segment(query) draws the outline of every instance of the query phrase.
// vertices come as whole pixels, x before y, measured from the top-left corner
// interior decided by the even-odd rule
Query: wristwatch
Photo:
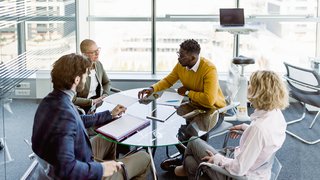
[[[189,91],[188,89],[185,93],[185,95],[187,95],[188,97]]]

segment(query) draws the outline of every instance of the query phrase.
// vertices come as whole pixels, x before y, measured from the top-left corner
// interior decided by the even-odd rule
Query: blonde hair
[[[96,42],[90,39],[87,39],[83,40],[80,44],[80,49],[81,53],[86,53],[88,48],[93,45],[97,43]]]
[[[253,107],[261,110],[265,110],[267,111],[275,109],[285,109],[288,105],[289,104],[288,97],[288,91],[286,87],[286,86],[282,80],[275,72],[271,71],[256,71],[251,75],[250,80],[250,84],[248,90],[248,98],[251,103],[252,103]]]

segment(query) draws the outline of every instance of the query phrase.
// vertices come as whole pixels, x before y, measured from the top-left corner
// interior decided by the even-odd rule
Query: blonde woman
[[[257,71],[252,74],[250,78],[250,84],[248,90],[248,98],[255,109],[254,113],[250,117],[251,121],[250,125],[246,124],[236,125],[230,129],[233,130],[243,131],[239,146],[232,148],[230,153],[226,156],[219,153],[213,148],[205,142],[200,139],[189,142],[185,155],[185,159],[183,165],[175,168],[175,174],[178,176],[188,176],[188,179],[194,179],[197,167],[202,162],[210,162],[225,168],[230,174],[242,176],[244,175],[251,179],[270,179],[272,164],[272,158],[276,151],[280,149],[285,139],[286,122],[282,113],[281,110],[288,106],[288,93],[286,87],[279,76],[275,73],[271,71]],[[225,176],[217,172],[209,170],[205,172],[215,179],[226,179]],[[234,133],[230,133],[231,138],[236,138],[240,136]]]

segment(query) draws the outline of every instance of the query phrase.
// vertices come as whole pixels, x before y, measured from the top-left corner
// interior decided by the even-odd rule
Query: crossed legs
[[[187,175],[189,180],[191,180],[195,179],[196,172],[198,167],[201,162],[203,162],[201,159],[206,156],[207,156],[206,150],[212,151],[214,155],[215,154],[219,152],[218,151],[201,139],[198,138],[188,143],[188,145],[185,154],[185,158],[182,166],[178,166],[175,170],[175,174],[178,176],[181,175],[179,176]],[[214,171],[206,171],[206,174],[210,174],[210,177],[216,177],[215,179],[223,179],[227,178],[223,175]]]
[[[127,170],[128,175],[128,179],[132,179],[143,180],[147,179],[148,170],[150,169],[150,164],[151,162],[149,154],[145,152],[141,151],[138,152],[130,155],[120,159],[119,159],[115,161],[119,161],[123,162]],[[108,160],[115,160],[116,154],[116,144],[106,140],[98,136],[96,136],[91,139],[91,143],[94,156],[97,161]],[[124,178],[123,173],[124,175],[124,172],[122,168],[121,170],[109,177],[103,179],[110,180],[123,180]]]

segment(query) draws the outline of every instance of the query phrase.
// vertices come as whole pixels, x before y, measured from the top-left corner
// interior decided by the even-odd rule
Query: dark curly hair
[[[180,44],[180,48],[190,53],[195,54],[199,54],[201,49],[201,48],[198,42],[193,39],[188,39],[186,40]]]
[[[51,75],[53,86],[54,89],[67,90],[71,89],[72,85],[73,84],[76,77],[78,76],[82,77],[82,76],[91,65],[91,62],[85,57],[84,56],[73,53],[72,54],[68,54],[61,57],[55,62],[54,61],[52,72],[51,70]]]

